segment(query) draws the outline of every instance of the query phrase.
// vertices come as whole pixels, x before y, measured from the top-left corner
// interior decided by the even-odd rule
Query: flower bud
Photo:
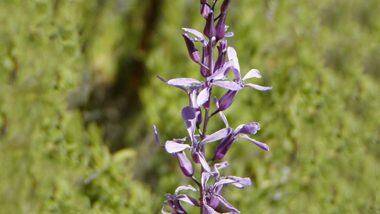
[[[195,46],[194,42],[191,39],[187,34],[183,34],[188,51],[189,54],[191,59],[196,63],[199,63],[200,61],[200,56],[199,52]]]
[[[224,0],[224,2],[222,4],[221,9],[221,13],[226,13],[228,9],[230,2],[230,0]]]
[[[205,47],[203,47],[202,62],[205,66],[209,67],[208,59],[210,54],[209,52],[209,48]],[[209,77],[211,75],[210,70],[206,68],[203,66],[201,66],[200,71],[202,76],[205,77]]]
[[[219,160],[223,159],[226,154],[234,142],[235,141],[235,137],[234,134],[231,134],[225,138],[218,146],[215,151],[214,158],[214,160]]]
[[[218,56],[217,60],[215,64],[215,70],[217,70],[221,68],[225,63],[226,59],[226,51],[224,46],[226,46],[226,42],[227,41],[223,40],[220,43],[219,47],[218,45]]]
[[[222,13],[218,21],[216,28],[216,39],[219,40],[224,38],[226,30],[226,26],[225,24],[227,15],[226,13]]]
[[[207,19],[207,18],[212,11],[212,10],[208,4],[206,3],[205,3],[201,5],[201,10],[200,12],[202,16],[206,19]]]
[[[215,30],[216,32],[215,28],[214,17],[214,13],[211,11],[208,16],[207,18],[206,25],[204,29],[204,33],[207,37],[211,38],[215,36]]]
[[[230,107],[232,104],[237,93],[237,91],[228,91],[219,101],[218,103],[219,105],[218,111],[223,111]]]
[[[194,172],[194,170],[191,162],[187,157],[185,153],[186,152],[180,152],[176,154],[176,155],[178,159],[180,167],[182,171],[185,176],[189,177],[193,176]]]

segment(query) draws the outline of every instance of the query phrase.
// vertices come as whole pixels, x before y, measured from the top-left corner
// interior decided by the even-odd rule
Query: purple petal
[[[167,80],[167,84],[174,86],[181,87],[187,87],[185,88],[193,87],[197,87],[201,85],[201,82],[195,79],[189,78],[174,78],[176,79],[172,79],[168,81]]]
[[[199,127],[201,126],[199,125],[201,125],[203,120],[202,116],[202,112],[200,108],[198,110],[197,108],[196,117],[197,115],[196,120],[196,126]]]
[[[243,78],[243,81],[253,78],[260,78],[262,77],[259,70],[255,69],[250,70]]]
[[[252,122],[252,123],[240,125],[236,130],[236,134],[242,134],[253,135],[257,133],[260,129],[260,127],[259,123],[255,122]]]
[[[226,154],[236,139],[235,139],[234,135],[231,134],[222,141],[218,146],[215,151],[214,158],[215,160],[219,160],[223,159],[223,158]]]
[[[229,166],[228,162],[225,161],[220,163],[214,164],[214,173],[216,173],[216,177],[219,177],[220,175],[220,174],[219,170],[223,169]]]
[[[190,120],[195,119],[196,115],[196,109],[192,107],[188,106],[186,108],[185,106],[182,110],[182,116],[184,120]]]
[[[227,178],[222,178],[224,179],[221,179],[217,182],[214,184],[215,189],[216,188],[221,187],[225,185],[231,184],[236,182],[235,180]]]
[[[158,75],[157,74],[157,78],[161,80],[163,82],[171,86],[173,86],[182,90],[185,92],[187,92],[188,88],[187,88],[183,86],[177,85],[169,84],[167,80],[166,80],[162,77]]]
[[[241,82],[241,78],[240,71],[238,69],[234,68],[233,67],[232,71],[235,77],[235,80]]]
[[[205,158],[203,154],[199,152],[196,153],[196,154],[198,157],[198,159],[200,163],[202,166],[202,167],[205,171],[210,173],[211,171],[210,167]]]
[[[218,51],[220,52],[224,52],[222,53],[227,52],[228,44],[227,40],[221,40],[219,46],[218,47]]]
[[[207,172],[202,172],[201,179],[201,184],[203,189],[206,189],[206,186],[208,181],[211,176],[211,174]]]
[[[175,191],[175,195],[177,195],[182,191],[192,191],[196,192],[197,191],[193,186],[189,185],[185,185],[177,187]]]
[[[219,116],[222,120],[226,127],[229,127],[229,124],[227,119],[224,113],[222,112],[224,111],[220,111],[219,114]]]
[[[227,42],[225,40],[221,40],[219,45],[217,46],[218,52],[218,56],[217,60],[215,64],[215,71],[219,69],[225,64],[226,58],[226,50],[225,46]]]
[[[204,66],[200,66],[200,71],[203,77],[207,77],[211,75],[209,68],[210,67],[208,61],[210,55],[210,51],[208,47],[207,45],[207,47],[203,47],[202,60],[202,62]]]
[[[206,214],[218,214],[218,212],[217,212],[212,208],[206,204],[204,204],[203,208],[203,212],[201,213]]]
[[[233,67],[238,71],[240,72],[240,66],[239,61],[238,59],[236,50],[232,47],[228,47],[227,51],[227,55],[229,60],[232,60]]]
[[[191,107],[196,108],[200,107],[197,105],[197,90],[192,90],[189,94],[190,104],[191,102]]]
[[[214,209],[216,209],[218,207],[219,203],[219,201],[217,197],[213,195],[212,194],[208,203],[208,205]]]
[[[192,142],[194,142],[194,134],[196,126],[196,124],[197,110],[194,108],[189,106],[182,108],[182,115],[183,119],[185,122],[187,129],[188,132]]]
[[[188,146],[190,145],[174,142],[176,141],[167,141],[165,144],[165,148],[167,152],[171,154],[181,152],[192,147]]]
[[[220,170],[228,167],[229,165],[230,164],[226,161],[224,161],[220,163],[216,163],[214,166],[214,167],[216,170]]]
[[[212,84],[232,91],[238,91],[242,89],[242,86],[240,84],[230,81],[216,81]]]
[[[169,205],[172,210],[171,214],[172,213],[182,213],[182,214],[186,213],[185,209],[182,206],[176,195],[168,195],[170,194],[166,195],[167,200],[166,201],[168,205]],[[162,212],[164,213],[167,211]]]
[[[209,143],[214,142],[220,140],[224,138],[230,133],[231,133],[231,129],[229,128],[226,128],[222,129],[210,135],[207,135],[202,142],[205,143]]]
[[[219,111],[223,111],[229,108],[232,104],[237,93],[237,91],[229,91],[217,102],[219,103],[219,107],[218,109]]]
[[[154,139],[156,144],[159,145],[160,145],[160,140],[158,130],[156,126],[157,125],[153,125]]]
[[[228,177],[220,179],[219,181],[214,184],[214,188],[222,187],[222,186],[231,184],[232,185],[240,189],[242,189],[247,186],[251,186],[252,184],[251,179],[249,178],[244,178],[233,176],[228,176]]]
[[[227,32],[225,35],[226,38],[229,38],[234,36],[234,33],[232,32]]]
[[[200,56],[199,52],[195,46],[194,42],[192,40],[187,34],[183,34],[183,37],[185,41],[188,51],[190,57],[195,63],[199,63],[200,61]]]
[[[195,38],[195,41],[205,42],[206,40],[206,39],[202,33],[194,29],[188,28],[182,28],[182,30],[191,35]]]
[[[176,155],[178,159],[180,167],[184,175],[188,177],[192,177],[194,173],[194,170],[191,161],[189,160],[184,152],[178,152],[180,153],[176,153]]]
[[[184,194],[181,194],[177,196],[178,200],[185,202],[192,206],[199,206],[199,204],[197,200],[191,197]]]
[[[209,100],[210,96],[210,92],[209,88],[204,88],[199,94],[197,98],[197,104],[198,106],[202,106],[204,104]]]
[[[222,112],[224,111],[219,111],[219,116],[225,125],[227,129],[229,126],[229,124],[227,119],[224,113]],[[216,107],[218,109],[220,109],[219,103],[217,99],[213,100],[215,101]]]
[[[244,85],[254,89],[261,91],[267,91],[272,90],[272,87],[261,86],[259,85],[248,83]]]
[[[244,178],[233,176],[228,176],[227,178],[235,181],[236,182],[232,183],[231,184],[240,189],[242,189],[247,186],[251,186],[252,184],[252,182],[250,178]]]
[[[218,208],[216,210],[220,211],[218,212],[227,213],[232,213],[237,214],[235,213],[239,213],[241,212],[234,207],[225,199],[220,195],[215,195],[216,199],[218,200],[219,204]]]
[[[251,138],[246,135],[243,135],[239,136],[239,137],[250,142],[254,144],[260,148],[265,151],[270,151],[270,149],[268,145],[264,143],[257,141]]]
[[[208,80],[220,80],[225,78],[226,74],[226,73],[232,66],[232,61],[227,61],[229,62],[224,63],[224,65],[220,68],[215,71],[211,76],[206,79]]]

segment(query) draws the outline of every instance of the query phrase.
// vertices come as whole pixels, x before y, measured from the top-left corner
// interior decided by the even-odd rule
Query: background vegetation
[[[0,213],[158,213],[165,193],[174,191],[175,186],[186,181],[176,167],[176,162],[152,143],[151,124],[157,124],[165,140],[185,133],[179,112],[185,101],[180,92],[165,86],[154,77],[158,74],[168,78],[183,76],[198,77],[197,67],[188,60],[180,29],[185,26],[201,29],[204,23],[198,14],[198,0],[29,0],[1,0],[0,5]],[[243,192],[231,191],[228,198],[245,213],[380,213],[379,189],[380,131],[380,2],[376,0],[286,0],[233,0],[229,23],[236,36],[231,41],[238,51],[243,70],[258,68],[263,72],[265,83],[274,87],[271,93],[254,93],[243,91],[235,104],[227,113],[234,126],[239,122],[258,121],[262,124],[259,139],[268,143],[272,150],[268,154],[238,143],[228,157],[233,165],[230,172],[240,176],[250,176],[256,185]],[[212,124],[215,129],[222,124]]]

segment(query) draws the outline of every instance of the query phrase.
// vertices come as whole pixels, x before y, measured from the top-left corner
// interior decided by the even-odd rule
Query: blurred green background
[[[177,163],[153,143],[151,124],[157,124],[164,140],[187,134],[179,114],[186,101],[181,92],[166,86],[154,77],[158,74],[167,78],[182,77],[199,77],[198,69],[187,57],[187,51],[181,36],[181,26],[202,29],[204,22],[198,14],[199,0],[0,0],[0,213],[159,213],[165,193],[173,192],[177,185],[188,183],[177,168]],[[227,198],[244,213],[380,213],[380,174],[379,170],[380,150],[380,0],[241,0],[232,2],[232,9],[228,22],[235,34],[230,42],[238,51],[243,74],[251,68],[259,68],[265,77],[262,83],[273,86],[271,93],[243,91],[227,114],[232,126],[251,121],[259,121],[262,126],[258,139],[271,145],[271,152],[265,153],[247,144],[236,144],[227,158],[232,165],[226,173],[251,177],[256,185],[242,192],[229,188]],[[222,124],[214,123],[210,128],[217,129]]]

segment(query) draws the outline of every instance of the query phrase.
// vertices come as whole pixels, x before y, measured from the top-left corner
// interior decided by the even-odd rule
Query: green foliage
[[[102,139],[102,130],[95,124],[84,124],[81,113],[77,110],[68,109],[68,96],[81,82],[85,56],[81,52],[82,38],[79,31],[82,26],[80,5],[91,2],[68,2],[61,1],[54,6],[53,1],[2,1],[1,6],[1,43],[0,47],[1,69],[1,99],[2,131],[0,146],[0,205],[2,213],[129,213],[152,213],[152,205],[145,202],[151,197],[148,189],[139,182],[132,179],[132,167],[136,152],[127,148],[111,155]]]
[[[183,76],[199,77],[198,68],[188,59],[179,28],[186,26],[200,29],[203,21],[198,15],[198,1],[163,1],[148,48],[142,49],[139,44],[143,35],[149,1],[55,0],[3,0],[0,4],[0,213],[158,213],[165,192],[173,192],[182,177],[176,166],[164,152],[153,146],[149,130],[151,124],[156,123],[164,139],[169,136],[182,136],[185,131],[179,112],[186,102],[180,92],[163,85],[155,76],[159,74],[168,78]],[[380,107],[379,67],[380,33],[380,5],[377,0],[327,0],[317,1],[241,0],[232,2],[233,11],[228,19],[235,36],[232,40],[238,52],[243,72],[253,68],[261,70],[264,76],[263,83],[274,87],[273,91],[265,94],[243,91],[234,105],[227,113],[232,125],[237,126],[237,121],[259,121],[263,126],[257,138],[271,145],[271,152],[265,154],[255,148],[247,149],[247,145],[236,144],[228,158],[234,166],[229,171],[239,176],[250,176],[255,183],[254,187],[243,192],[233,191],[228,198],[245,213],[375,213],[380,210],[379,179]],[[118,63],[122,55],[142,61],[145,70],[143,83],[136,89],[141,103],[140,112],[132,122],[122,122],[124,149],[111,153],[108,147],[107,128],[101,122],[89,120],[93,115],[84,108],[91,98],[90,94],[100,89],[96,86],[111,84],[117,81]],[[111,105],[104,112],[114,112]],[[211,124],[214,130],[222,124]]]

